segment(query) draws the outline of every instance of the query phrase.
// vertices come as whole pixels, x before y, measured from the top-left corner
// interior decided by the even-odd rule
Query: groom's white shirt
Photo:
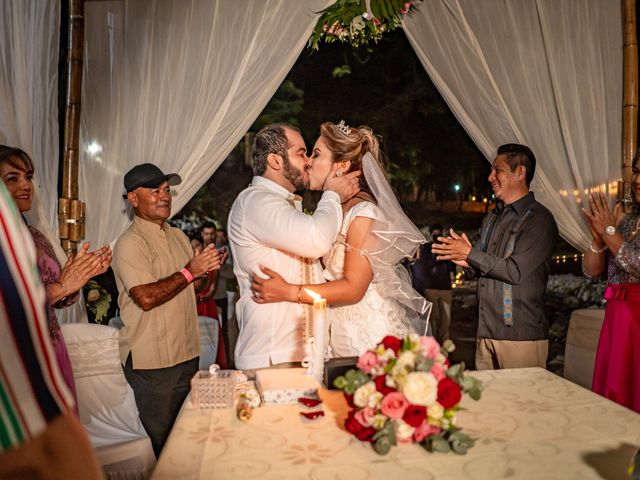
[[[240,289],[240,298],[236,305],[236,312],[240,332],[235,351],[235,364],[238,369],[264,368],[278,363],[299,361],[303,360],[303,320],[304,310],[300,304],[287,302],[258,304],[252,300],[250,274],[258,274],[264,276],[259,269],[260,264],[280,273],[289,283],[302,284],[303,258],[313,258],[314,283],[322,282],[321,267],[317,259],[329,251],[339,230],[342,219],[342,211],[338,194],[330,191],[324,192],[315,212],[312,216],[302,212],[301,200],[276,183],[261,176],[254,176],[250,186],[239,194],[231,209],[227,226],[235,273]]]

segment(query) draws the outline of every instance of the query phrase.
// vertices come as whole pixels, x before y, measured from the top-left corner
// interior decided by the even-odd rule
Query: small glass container
[[[233,406],[234,402],[234,395],[236,380],[236,371],[232,370],[208,371],[201,370],[197,372],[191,380],[191,401],[196,408],[206,409],[209,408],[229,408]]]

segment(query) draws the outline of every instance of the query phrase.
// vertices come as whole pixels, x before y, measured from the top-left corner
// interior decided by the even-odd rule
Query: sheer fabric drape
[[[58,134],[58,73],[60,10],[58,1],[50,0],[31,2],[20,0],[5,0],[0,3],[0,143],[24,149],[31,157],[35,168],[34,184],[36,191],[31,211],[27,213],[28,222],[43,232],[54,247],[61,262],[65,257],[57,238],[57,195],[59,145]]]
[[[182,207],[216,169],[242,137],[285,77],[306,43],[319,11],[327,4],[327,0],[299,1],[295,0],[173,1],[148,0],[143,2],[125,1],[86,2],[85,7],[85,52],[81,140],[80,196],[87,202],[87,238],[99,244],[114,241],[130,222],[123,197],[123,174],[136,163],[153,162],[167,172],[178,172],[184,182],[176,188],[173,206],[174,214]]]
[[[591,237],[579,207],[588,204],[587,193],[603,188],[613,194],[616,190],[615,180],[621,177],[622,39],[621,8],[619,0],[558,1],[554,0],[441,0],[426,2],[405,21],[404,30],[428,74],[458,119],[488,160],[492,160],[499,144],[516,142],[530,145],[537,157],[536,178],[532,186],[537,198],[553,212],[563,237],[577,248],[586,249]]]

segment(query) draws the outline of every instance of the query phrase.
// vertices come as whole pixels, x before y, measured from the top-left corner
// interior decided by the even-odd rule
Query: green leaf
[[[448,441],[443,437],[439,435],[435,435],[430,438],[430,447],[432,451],[443,453],[448,453],[451,451],[451,447]]]
[[[384,424],[383,428],[374,434],[373,439],[376,440],[384,436],[389,437],[391,444],[395,446],[397,444],[397,440],[394,427],[392,422],[388,420]]]
[[[95,307],[95,319],[96,323],[101,323],[106,316],[108,312],[111,301],[111,296],[109,293],[105,293],[104,296],[94,303]]]
[[[347,382],[344,376],[339,376],[334,379],[333,385],[338,389],[343,390],[347,384]]]
[[[417,371],[426,372],[430,372],[435,362],[433,359],[424,358],[419,361],[416,365],[415,370]]]
[[[352,73],[352,68],[348,65],[343,65],[341,66],[335,67],[332,72],[332,77],[335,78],[341,78]]]
[[[442,347],[446,352],[450,353],[456,350],[454,349],[456,348],[454,342],[449,339],[448,339],[443,342]]]
[[[457,364],[452,366],[447,369],[447,376],[450,378],[455,379],[460,376],[462,372],[462,368],[461,364]]]
[[[466,454],[468,449],[474,446],[475,443],[473,439],[461,431],[457,431],[450,435],[448,439],[451,448],[455,453],[460,454]]]

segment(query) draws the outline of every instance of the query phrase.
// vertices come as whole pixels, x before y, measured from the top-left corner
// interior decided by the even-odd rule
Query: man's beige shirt
[[[117,241],[113,253],[113,267],[119,294],[119,305],[121,318],[124,324],[119,336],[121,362],[125,363],[130,351],[132,355],[133,369],[154,369],[172,366],[191,359],[199,355],[199,336],[194,287],[190,285],[169,301],[146,312],[135,303],[129,293],[133,287],[156,282],[181,270],[194,254],[188,239],[183,232],[165,223],[163,227],[135,216],[133,222]]]

